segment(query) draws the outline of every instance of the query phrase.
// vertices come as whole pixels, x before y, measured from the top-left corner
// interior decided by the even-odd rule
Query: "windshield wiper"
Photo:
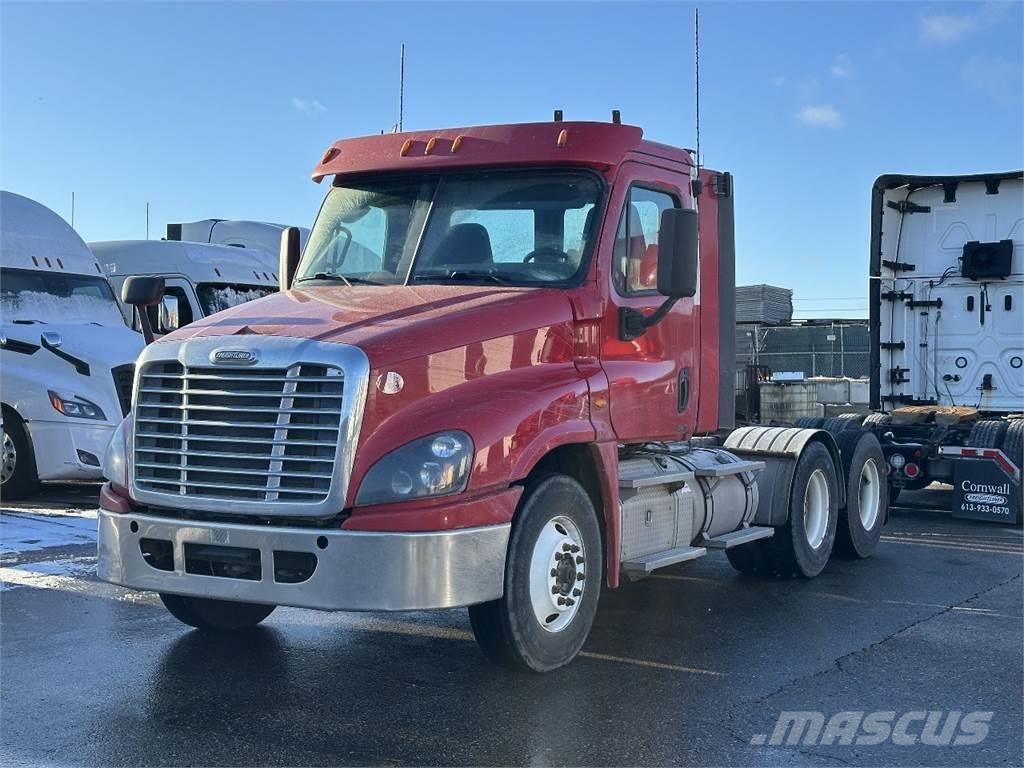
[[[511,280],[493,271],[487,270],[452,270],[447,272],[438,274],[426,274],[414,275],[412,279],[416,281],[443,280],[469,281],[478,280],[489,280],[504,285],[509,285]]]
[[[338,273],[317,272],[315,275],[303,277],[295,281],[297,283],[314,280],[323,280],[343,282],[350,286],[356,284],[372,285],[379,286],[384,284],[382,283],[365,278],[356,276],[348,276]]]

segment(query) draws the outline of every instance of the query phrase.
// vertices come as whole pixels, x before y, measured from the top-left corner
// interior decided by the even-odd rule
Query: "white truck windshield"
[[[125,326],[125,320],[109,284],[104,277],[8,268],[0,269],[0,320],[4,323],[19,321],[54,323],[90,323],[113,326]]]
[[[328,281],[383,284],[458,282],[521,285],[565,285],[577,277],[587,261],[596,226],[593,211],[600,201],[601,185],[596,177],[586,172],[511,171],[408,178],[378,178],[336,186],[329,191],[312,231],[297,276],[297,282]]]

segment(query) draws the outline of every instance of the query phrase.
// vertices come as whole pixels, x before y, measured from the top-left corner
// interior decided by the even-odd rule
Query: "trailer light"
[[[912,478],[916,477],[920,474],[920,470],[917,464],[913,463],[908,463],[904,468],[904,473],[908,478]]]
[[[914,458],[919,458],[922,456],[922,452],[920,449],[916,449],[913,454]]]
[[[80,418],[98,420],[105,420],[105,416],[100,407],[82,398],[77,398],[69,396],[62,396],[53,391],[48,391],[48,395],[53,408],[63,415],[74,418]]]
[[[356,504],[361,506],[397,502],[417,498],[425,498],[461,492],[467,486],[473,455],[473,445],[469,435],[460,431],[452,431],[420,438],[385,455],[372,466],[364,477],[356,497]]]
[[[890,456],[889,461],[891,465],[895,470],[899,470],[903,467],[906,462],[905,457],[901,454],[895,453]]]

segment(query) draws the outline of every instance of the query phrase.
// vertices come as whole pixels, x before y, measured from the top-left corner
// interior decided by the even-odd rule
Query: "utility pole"
[[[150,204],[148,200],[146,203],[146,240],[149,240],[149,235],[150,225],[149,221],[150,217]]]
[[[75,192],[71,190],[71,225],[74,229],[75,221]]]

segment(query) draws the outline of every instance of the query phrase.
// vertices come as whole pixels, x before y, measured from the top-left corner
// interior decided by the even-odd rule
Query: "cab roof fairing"
[[[483,126],[384,134],[338,140],[329,147],[312,173],[312,180],[318,183],[328,176],[351,176],[373,172],[434,171],[480,167],[554,166],[580,166],[606,170],[623,162],[633,152],[692,167],[693,159],[689,151],[645,140],[641,127],[612,123],[572,121]]]

